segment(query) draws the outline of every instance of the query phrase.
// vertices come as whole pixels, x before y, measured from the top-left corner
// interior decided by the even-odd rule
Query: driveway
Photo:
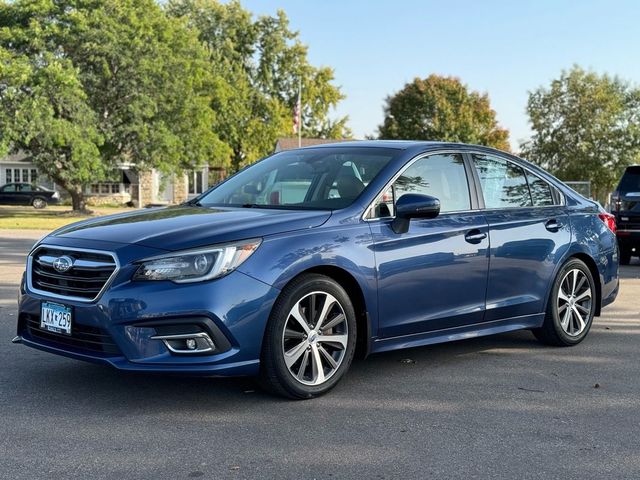
[[[317,400],[292,402],[263,394],[250,379],[210,379],[128,374],[11,344],[17,315],[15,297],[25,255],[40,233],[31,231],[0,231],[0,409],[0,477],[10,479],[63,478],[68,479],[311,478],[326,479],[361,478],[497,478],[632,479],[640,476],[640,264],[623,268],[620,298],[597,319],[588,338],[578,347],[561,349],[540,346],[528,331],[375,355],[364,361],[356,361],[348,375],[334,391]]]

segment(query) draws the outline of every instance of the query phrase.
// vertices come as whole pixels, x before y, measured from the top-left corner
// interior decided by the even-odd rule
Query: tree
[[[0,143],[5,149],[22,150],[31,155],[40,169],[48,174],[71,195],[74,210],[85,209],[82,185],[108,177],[119,162],[134,163],[138,169],[155,167],[168,172],[228,157],[228,150],[211,129],[217,118],[209,106],[218,84],[212,74],[208,53],[198,40],[197,33],[179,19],[168,17],[153,0],[18,0],[0,4],[0,50],[2,57],[0,76]]]
[[[549,170],[563,180],[590,180],[594,197],[604,202],[625,167],[636,160],[640,152],[640,90],[617,78],[590,72],[575,66],[571,70],[562,72],[559,79],[553,80],[548,88],[540,87],[529,95],[527,110],[533,134],[532,139],[521,146],[523,156]]]
[[[236,1],[224,3],[214,0],[171,0],[166,7],[170,15],[185,19],[200,32],[200,39],[210,48],[212,68],[219,82],[217,94],[212,100],[212,107],[220,120],[214,124],[214,129],[231,150],[232,169],[238,169],[262,156],[272,152],[277,137],[291,134],[300,80],[302,80],[302,135],[326,138],[342,138],[351,136],[344,117],[333,122],[329,117],[330,110],[344,97],[339,88],[333,85],[334,75],[332,68],[311,66],[307,58],[307,47],[301,43],[296,32],[290,30],[285,12],[279,11],[276,16],[263,16],[256,19]]]
[[[405,139],[459,142],[485,145],[509,151],[508,130],[499,127],[495,111],[491,109],[488,95],[472,91],[457,78],[432,75],[424,79],[416,78],[413,82],[406,84],[403,89],[386,99],[384,123],[379,126],[379,139]]]

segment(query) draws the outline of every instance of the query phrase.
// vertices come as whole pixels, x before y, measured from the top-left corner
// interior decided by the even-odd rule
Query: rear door
[[[17,184],[8,184],[0,188],[0,203],[7,205],[13,205],[18,204],[19,200],[19,194],[17,190]]]
[[[34,188],[29,184],[18,184],[17,187],[18,192],[17,193],[17,198],[16,203],[23,205],[30,205],[34,194]]]
[[[570,245],[571,237],[570,225],[562,195],[551,185],[536,174],[509,160],[495,155],[471,154],[485,207],[484,213],[489,224],[490,252],[485,321],[490,321],[539,313],[543,311],[549,286],[556,266]]]
[[[379,336],[385,338],[480,323],[483,319],[488,270],[488,226],[483,213],[477,209],[475,185],[468,180],[472,177],[470,165],[460,153],[429,154],[411,163],[400,175],[391,188],[383,193],[373,207],[370,225],[373,236],[378,280]],[[397,234],[391,228],[394,211],[394,200],[409,192],[432,195],[441,201],[441,213],[435,219],[412,219],[407,233]]]

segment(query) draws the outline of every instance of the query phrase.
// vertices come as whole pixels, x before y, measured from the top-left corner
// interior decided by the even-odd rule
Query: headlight
[[[134,280],[143,280],[147,281],[168,280],[178,283],[186,283],[203,281],[221,277],[233,271],[252,255],[261,243],[261,239],[254,239],[244,241],[179,252],[153,257],[140,261],[140,265],[133,277]]]

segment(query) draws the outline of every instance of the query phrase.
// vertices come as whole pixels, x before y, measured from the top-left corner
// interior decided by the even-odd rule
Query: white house
[[[219,181],[221,175],[219,170],[205,167],[184,173],[164,174],[156,170],[137,172],[133,169],[133,165],[120,164],[117,181],[93,183],[86,186],[85,193],[88,203],[92,205],[109,204],[125,204],[130,203],[137,206],[173,204],[180,203],[192,198],[205,191],[211,183]],[[65,195],[63,190],[45,175],[40,174],[36,166],[26,154],[19,153],[0,158],[0,186],[10,183],[34,183],[58,191]]]

